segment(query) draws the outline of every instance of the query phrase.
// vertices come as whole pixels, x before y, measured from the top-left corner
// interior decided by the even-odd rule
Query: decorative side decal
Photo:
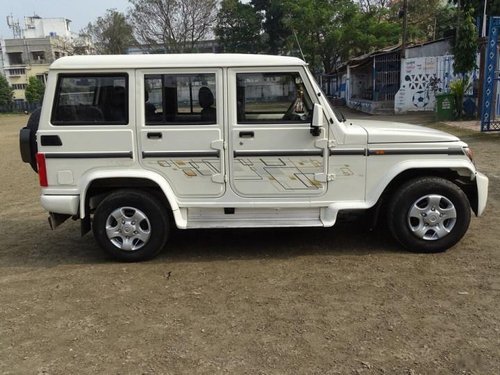
[[[217,157],[213,159],[175,159],[152,161],[148,162],[148,164],[155,165],[155,164],[163,168],[169,169],[178,175],[191,178],[202,177],[211,177],[220,173],[220,161]]]
[[[234,168],[233,172],[235,181],[259,181],[271,183],[277,191],[301,191],[318,190],[322,189],[322,183],[314,179],[314,174],[322,172],[323,165],[321,160],[316,160],[312,158],[295,160],[282,157],[267,157],[263,158],[239,158],[235,159]]]

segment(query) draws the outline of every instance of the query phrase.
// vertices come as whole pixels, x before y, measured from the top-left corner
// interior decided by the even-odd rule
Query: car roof
[[[49,68],[58,70],[97,69],[117,69],[155,68],[204,67],[239,67],[262,66],[302,66],[307,64],[304,61],[298,58],[286,56],[263,55],[251,54],[159,54],[149,55],[88,55],[68,56],[57,59]]]

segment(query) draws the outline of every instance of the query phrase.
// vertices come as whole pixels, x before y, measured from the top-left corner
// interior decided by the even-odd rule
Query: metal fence
[[[26,112],[33,112],[33,111],[41,106],[40,103],[29,103],[25,101],[17,101],[13,102],[9,105],[0,105],[0,113],[17,112],[23,113]]]

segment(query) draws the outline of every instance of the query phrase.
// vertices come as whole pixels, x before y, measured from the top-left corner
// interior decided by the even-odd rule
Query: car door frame
[[[218,67],[183,68],[181,67],[167,67],[163,68],[142,68],[136,70],[136,90],[137,96],[136,105],[137,147],[139,151],[139,159],[143,168],[156,171],[146,162],[147,158],[145,158],[144,135],[150,132],[172,133],[176,131],[180,132],[184,130],[192,134],[199,133],[199,130],[217,130],[219,137],[210,140],[207,144],[204,150],[165,150],[165,155],[178,153],[180,158],[197,158],[197,153],[202,154],[211,151],[216,151],[220,162],[220,172],[212,174],[212,183],[221,187],[217,193],[210,194],[201,192],[198,194],[185,194],[179,184],[162,174],[172,188],[178,199],[193,199],[211,197],[220,197],[224,195],[226,191],[226,182],[224,177],[226,173],[227,164],[224,149],[225,130],[224,97],[224,73],[222,68]],[[167,75],[169,74],[175,75],[190,74],[215,74],[216,86],[215,94],[216,102],[216,124],[168,124],[146,125],[145,106],[145,75]],[[189,185],[184,184],[183,187],[195,186],[196,182],[192,181]]]
[[[309,76],[303,66],[255,66],[253,67],[232,67],[227,69],[227,94],[228,98],[227,107],[227,169],[229,176],[229,188],[237,195],[244,198],[274,198],[278,197],[287,198],[316,198],[320,199],[327,193],[328,187],[327,179],[329,154],[328,143],[329,130],[328,132],[329,123],[325,113],[323,113],[324,119],[320,135],[316,137],[310,133],[310,123],[298,122],[268,123],[270,124],[260,123],[238,123],[237,118],[237,73],[286,73],[288,72],[299,73],[306,91],[312,103],[313,108],[315,103],[322,105],[309,79]],[[258,196],[239,192],[234,182],[235,172],[234,162],[235,158],[235,129],[244,131],[245,130],[250,131],[254,128],[259,128],[264,129],[266,126],[270,128],[274,126],[277,128],[282,127],[287,127],[293,129],[300,129],[309,140],[315,147],[308,150],[299,149],[295,150],[288,150],[291,156],[296,150],[296,157],[301,156],[308,157],[307,152],[311,151],[317,156],[321,155],[323,162],[320,170],[315,173],[315,182],[321,183],[322,189],[320,193],[289,194],[285,193]],[[280,149],[268,150],[275,153],[279,153]]]

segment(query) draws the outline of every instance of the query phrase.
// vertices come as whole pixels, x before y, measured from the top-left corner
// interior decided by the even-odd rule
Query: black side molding
[[[216,157],[218,158],[220,154],[220,150],[212,150],[208,151],[173,151],[169,152],[157,151],[142,151],[142,158],[187,158],[210,157]]]
[[[367,150],[363,148],[364,149],[330,149],[329,152],[330,156],[334,155],[341,156],[351,156],[358,155],[365,156],[367,152]]]
[[[368,150],[368,156],[373,156],[396,155],[464,155],[463,149],[459,148],[450,148],[448,149],[372,149]]]
[[[233,154],[234,157],[275,157],[298,156],[306,156],[304,157],[313,156],[323,156],[323,149],[318,149],[316,150],[288,150],[266,151],[255,151],[251,150],[245,151],[247,150],[234,151]]]
[[[128,158],[132,159],[133,155],[132,151],[128,152],[112,152],[100,153],[96,152],[90,153],[85,152],[77,153],[45,153],[45,158],[48,159],[87,159],[100,158],[98,159],[107,158]]]

